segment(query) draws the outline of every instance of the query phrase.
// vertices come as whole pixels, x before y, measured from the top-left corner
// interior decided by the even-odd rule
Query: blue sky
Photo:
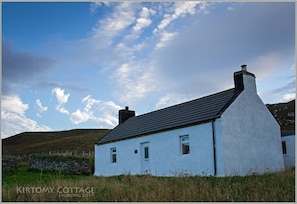
[[[224,90],[233,87],[233,72],[240,70],[242,64],[248,64],[248,70],[256,75],[257,90],[264,103],[276,103],[289,101],[296,98],[295,82],[295,3],[261,3],[257,2],[251,3],[195,2],[148,2],[62,3],[58,2],[44,3],[2,3],[2,77],[1,134],[3,138],[27,131],[54,131],[78,128],[112,128],[118,124],[118,110],[128,106],[138,115]]]

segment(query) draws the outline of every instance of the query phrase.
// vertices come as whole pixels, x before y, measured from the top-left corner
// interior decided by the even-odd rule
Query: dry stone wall
[[[29,159],[30,168],[33,169],[47,171],[59,171],[66,174],[91,174],[92,172],[92,165],[90,159],[86,158],[70,156],[52,155],[31,155]]]
[[[13,156],[8,157],[4,156],[2,158],[2,171],[8,170],[10,169],[14,169],[18,167],[18,161],[16,157],[11,157]]]

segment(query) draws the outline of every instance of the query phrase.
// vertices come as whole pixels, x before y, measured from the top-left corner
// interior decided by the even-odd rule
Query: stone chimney
[[[126,105],[125,109],[119,110],[119,124],[122,124],[123,123],[131,117],[135,117],[135,111],[129,110],[129,107],[127,106]]]
[[[256,93],[257,93],[256,87],[255,76],[254,74],[247,71],[247,65],[242,65],[241,67],[241,71],[236,72],[234,73],[234,77],[235,91],[241,91],[245,90],[246,91],[250,91]]]

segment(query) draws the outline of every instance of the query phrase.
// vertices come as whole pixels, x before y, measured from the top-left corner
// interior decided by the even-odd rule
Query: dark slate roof
[[[221,116],[221,115],[226,109],[234,100],[238,96],[241,91],[237,91],[236,92],[234,88],[207,96],[183,103],[134,117],[130,118],[122,124],[117,126],[103,137],[102,139],[97,142],[97,144],[105,143],[142,136],[162,131],[184,127],[206,122],[214,119]]]

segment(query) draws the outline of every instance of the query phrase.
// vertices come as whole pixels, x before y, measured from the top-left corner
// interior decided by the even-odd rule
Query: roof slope
[[[233,88],[218,93],[207,96],[183,103],[134,117],[130,118],[122,124],[117,126],[104,137],[96,143],[99,144],[141,136],[162,131],[184,127],[193,125],[205,122],[211,120],[220,116],[225,110],[234,100],[240,93]]]

